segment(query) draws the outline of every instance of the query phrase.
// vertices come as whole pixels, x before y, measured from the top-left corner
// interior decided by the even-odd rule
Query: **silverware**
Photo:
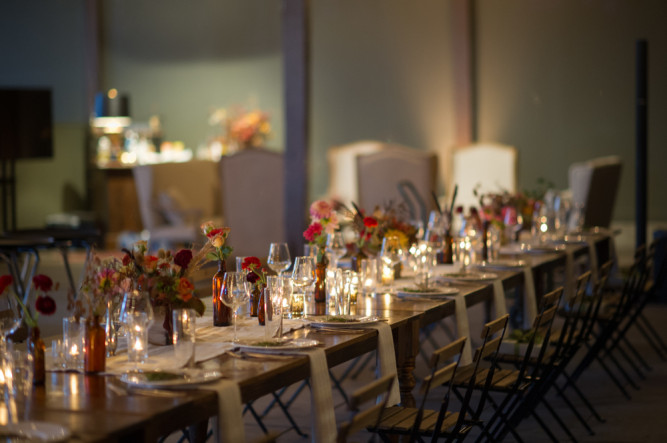
[[[320,333],[345,334],[357,334],[366,333],[372,330],[371,329],[357,328],[358,329],[342,327],[338,328],[317,327],[311,326],[311,330]]]
[[[267,360],[282,361],[294,359],[294,355],[279,354],[275,354],[253,353],[241,351],[228,351],[226,354],[233,358],[242,359],[246,359]]]
[[[110,383],[106,385],[113,393],[119,396],[138,395],[173,398],[174,397],[180,397],[185,395],[185,393],[177,391],[166,390],[148,389],[133,387],[124,387],[114,384]]]

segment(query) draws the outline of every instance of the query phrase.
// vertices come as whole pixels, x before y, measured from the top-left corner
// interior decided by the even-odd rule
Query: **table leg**
[[[416,407],[416,402],[412,392],[417,383],[413,373],[415,366],[416,357],[419,351],[419,321],[415,319],[409,321],[405,327],[394,329],[393,334],[396,345],[396,356],[398,377],[401,397],[401,405],[408,407]]]

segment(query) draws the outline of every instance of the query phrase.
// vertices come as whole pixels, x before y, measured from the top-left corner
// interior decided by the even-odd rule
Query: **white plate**
[[[447,279],[457,280],[462,281],[480,281],[493,280],[499,277],[497,274],[484,272],[457,272],[455,273],[447,273],[442,276]]]
[[[490,262],[486,262],[475,264],[474,263],[474,267],[478,268],[495,269],[508,269],[521,268],[529,264],[523,260],[503,259],[499,259]]]
[[[265,341],[259,340],[238,342],[234,344],[242,350],[257,352],[276,352],[305,349],[320,345],[320,341],[309,339],[302,339],[280,340],[276,339],[271,341],[272,345],[267,344]]]
[[[16,424],[10,424],[0,427],[0,439],[11,441],[13,437],[18,441],[47,442],[59,442],[68,440],[72,433],[66,428],[57,424],[44,422],[30,421],[28,422],[20,422]]]
[[[341,315],[336,316],[311,316],[306,318],[306,321],[309,321],[312,326],[317,327],[339,327],[343,328],[348,327],[353,327],[377,323],[380,319],[374,316]]]
[[[416,288],[399,288],[397,291],[397,296],[400,298],[407,297],[405,298],[414,297],[425,297],[427,298],[432,297],[434,298],[454,295],[460,292],[459,288],[439,286],[426,291],[421,291]]]
[[[216,370],[194,369],[181,369],[183,370],[165,371],[130,371],[125,373],[120,376],[120,381],[130,386],[144,388],[179,388],[208,382],[222,378],[222,373]]]

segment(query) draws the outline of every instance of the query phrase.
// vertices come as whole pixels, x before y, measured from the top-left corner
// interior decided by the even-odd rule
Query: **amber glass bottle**
[[[45,344],[40,335],[40,331],[39,327],[35,326],[29,330],[28,344],[28,351],[32,354],[34,370],[33,375],[33,384],[37,385],[41,385],[45,383]]]
[[[218,260],[218,270],[213,277],[212,282],[213,317],[214,326],[228,326],[232,324],[232,310],[224,304],[220,298],[220,295],[224,285],[224,275],[226,271],[226,267],[225,260]]]
[[[86,325],[85,334],[84,369],[86,373],[97,373],[105,371],[106,346],[106,334],[104,329],[101,325],[99,316],[95,315],[86,321]]]

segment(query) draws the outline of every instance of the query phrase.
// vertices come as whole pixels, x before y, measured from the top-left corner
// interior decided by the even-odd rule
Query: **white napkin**
[[[594,240],[588,240],[587,242],[588,248],[588,252],[589,264],[591,272],[591,281],[595,283],[598,281],[598,265],[597,252]]]
[[[221,379],[216,382],[209,384],[200,386],[200,389],[216,391],[218,400],[218,416],[213,418],[214,441],[219,442],[227,442],[232,443],[245,441],[245,434],[243,422],[243,409],[241,401],[241,394],[238,384],[229,380]]]
[[[393,406],[400,403],[400,390],[397,375],[397,371],[395,355],[395,350],[391,328],[386,322],[380,322],[366,326],[378,330],[378,343],[377,362],[378,378],[390,374],[394,375],[394,382],[390,391],[387,406]]]
[[[496,317],[501,317],[507,313],[504,289],[501,279],[495,279],[493,282],[493,296],[496,313]]]
[[[524,328],[531,328],[537,315],[537,304],[536,300],[535,287],[532,270],[530,266],[523,267],[524,279],[523,304],[524,310]]]
[[[311,433],[313,442],[335,442],[337,433],[331,387],[326,358],[324,350],[315,348],[310,350],[298,353],[308,356],[311,370],[310,380],[312,412],[312,429]]]
[[[456,296],[451,298],[453,298],[455,302],[455,311],[457,330],[458,337],[467,337],[460,359],[459,365],[467,365],[472,363],[472,349],[471,345],[469,324],[468,315],[465,297],[461,296]]]

